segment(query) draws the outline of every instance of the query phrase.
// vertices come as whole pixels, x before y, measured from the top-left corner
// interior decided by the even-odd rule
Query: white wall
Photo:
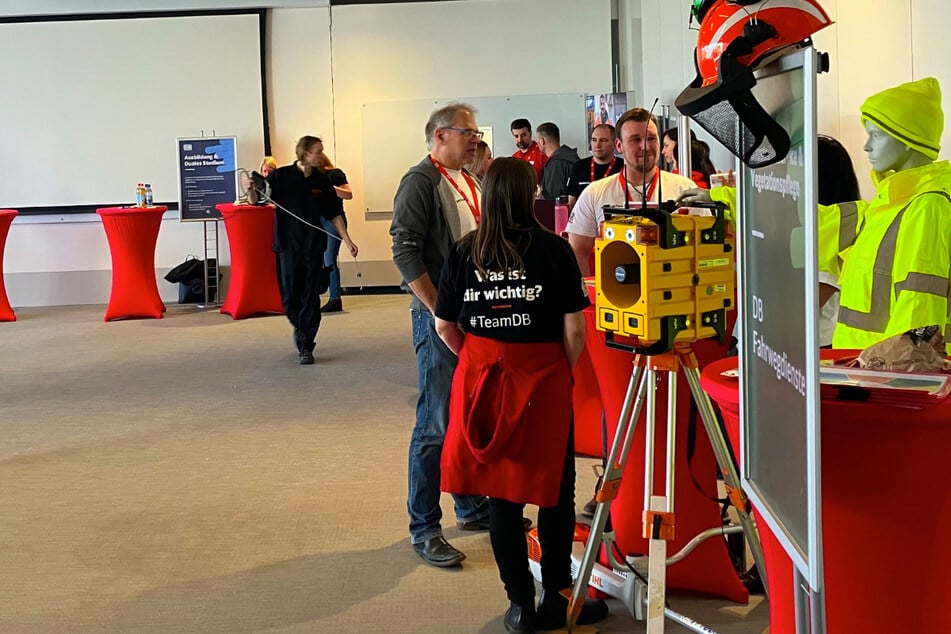
[[[413,99],[598,92],[611,85],[610,56],[610,0],[468,0],[455,2],[348,6],[333,8],[334,109],[338,165],[345,170],[354,186],[354,200],[346,204],[352,233],[361,248],[361,261],[386,263],[395,284],[399,279],[389,262],[392,254],[388,220],[365,221],[362,182],[373,175],[363,173],[362,105],[369,101],[392,101]],[[514,151],[507,130],[494,130],[496,154]],[[422,133],[426,121],[405,121]],[[380,137],[376,151],[387,152],[387,139]],[[345,285],[351,271],[341,259]]]
[[[329,0],[203,0],[199,3],[192,0],[1,0],[0,5],[0,16],[39,16],[73,14],[129,12],[239,9],[281,7],[302,7],[329,6]]]
[[[297,139],[306,134],[318,136],[324,141],[325,149],[331,157],[335,155],[332,69],[330,27],[330,8],[306,8],[302,9],[278,9],[270,12],[268,39],[266,45],[268,84],[270,136],[272,145],[272,153],[282,165],[292,162]]]
[[[323,136],[331,153],[350,176],[356,195],[347,205],[353,233],[362,250],[360,266],[365,284],[395,284],[386,221],[364,221],[361,187],[367,175],[363,174],[361,104],[370,101],[601,91],[610,86],[610,0],[462,0],[457,2],[371,5],[328,8],[326,0],[289,0],[251,3],[234,0],[203,0],[200,7],[183,0],[4,0],[0,15],[48,14],[122,10],[126,11],[271,6],[268,52],[271,133],[274,153],[289,162],[296,138],[309,132]],[[823,6],[838,23],[815,37],[818,47],[831,53],[833,72],[819,77],[819,130],[840,138],[849,149],[867,196],[872,195],[857,108],[868,95],[898,83],[933,75],[945,85],[945,112],[951,111],[951,39],[944,34],[941,16],[945,0],[824,0]],[[9,296],[14,306],[107,302],[110,266],[107,245],[98,218],[51,219],[18,218],[11,229],[4,265]],[[621,90],[635,90],[641,103],[650,104],[655,96],[670,104],[694,75],[692,56],[697,32],[686,29],[690,0],[617,0],[621,35]],[[183,225],[166,219],[157,245],[156,268],[161,272],[202,248],[201,225]],[[343,262],[344,284],[354,284],[354,266]],[[94,271],[96,278],[76,285],[76,273]],[[166,298],[174,297],[175,287],[161,282]],[[227,264],[227,246],[222,228],[222,261]],[[722,149],[714,163],[729,165]],[[382,138],[378,150],[386,153],[387,139]],[[951,137],[945,131],[943,158]],[[422,128],[421,120],[406,123]]]
[[[353,236],[361,246],[360,269],[363,283],[374,285],[399,283],[392,263],[387,221],[364,221],[361,105],[366,102],[441,97],[461,97],[603,91],[610,86],[610,0],[480,0],[327,8],[327,1],[284,1],[252,4],[272,7],[267,50],[272,150],[281,162],[291,162],[296,139],[303,134],[318,134],[350,179],[356,196],[347,206]],[[14,306],[107,302],[110,265],[106,241],[97,217],[60,220],[52,216],[43,220],[19,218],[10,229],[5,264],[8,294]],[[37,1],[6,4],[0,15],[185,9],[245,7],[253,3],[223,0],[204,0],[199,7],[180,1],[153,2],[146,0]],[[201,225],[182,225],[167,219],[162,226],[155,256],[159,274],[202,248]],[[355,285],[357,267],[342,260],[343,285]],[[174,297],[175,287],[160,281],[165,299]],[[229,262],[222,228],[222,265]],[[386,152],[386,139],[380,139],[380,152]],[[48,247],[53,244],[72,245],[67,249]],[[424,121],[406,122],[421,129]],[[487,33],[502,46],[491,45]]]

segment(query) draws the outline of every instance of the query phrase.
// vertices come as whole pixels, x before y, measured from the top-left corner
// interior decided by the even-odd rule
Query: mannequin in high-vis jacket
[[[863,349],[888,338],[922,326],[942,325],[946,339],[951,339],[951,165],[948,161],[937,161],[944,121],[939,83],[932,77],[887,89],[868,98],[861,107],[861,119],[868,136],[865,146],[878,194],[870,201],[858,201],[828,206],[818,205],[818,266],[821,280],[841,288],[839,317],[832,337],[832,348]],[[693,189],[683,193],[677,202],[684,205],[713,200],[727,204],[727,219],[733,220],[736,203],[736,189],[722,186],[711,190]],[[820,304],[834,292],[834,287],[821,284]]]
[[[820,270],[837,275],[841,292],[839,317],[833,336],[833,348],[863,349],[885,339],[918,327],[940,325],[951,336],[951,222],[951,163],[937,160],[943,128],[940,85],[931,77],[887,89],[868,98],[861,107],[861,119],[868,136],[864,149],[868,155],[877,192],[873,200],[819,210]]]

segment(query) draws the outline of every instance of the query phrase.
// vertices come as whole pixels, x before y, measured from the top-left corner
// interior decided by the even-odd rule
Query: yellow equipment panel
[[[606,219],[595,245],[597,327],[609,333],[634,338],[656,350],[670,350],[675,342],[686,342],[717,337],[723,340],[726,326],[726,311],[733,308],[735,283],[735,253],[732,239],[726,235],[723,217],[672,214],[651,210],[649,215],[615,215],[606,207]]]

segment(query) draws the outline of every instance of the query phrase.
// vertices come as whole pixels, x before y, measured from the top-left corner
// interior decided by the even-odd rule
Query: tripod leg
[[[596,496],[598,502],[578,574],[573,587],[567,622],[569,630],[575,625],[582,609],[591,575],[601,543],[608,515],[610,502],[617,494],[620,484],[624,466],[626,462],[647,387],[647,375],[643,366],[636,360],[627,389],[614,438],[605,468],[601,485]]]
[[[694,360],[692,365],[684,365],[684,372],[711,444],[730,496],[739,516],[747,543],[762,578],[764,587],[767,587],[766,569],[763,557],[762,547],[752,519],[748,500],[741,487],[739,469],[731,452],[723,431],[717,421],[713,406],[707,394],[701,389],[699,373]]]
[[[647,594],[647,633],[652,634],[664,634],[665,623],[667,551],[668,541],[674,539],[674,489],[675,471],[677,375],[675,371],[667,371],[668,391],[667,418],[666,432],[667,436],[665,474],[665,496],[653,496],[653,462],[652,457],[655,452],[655,428],[656,400],[648,393],[648,411],[647,418],[648,432],[645,444],[645,465],[644,537],[649,540],[649,570]],[[654,377],[656,372],[651,368],[649,376]]]

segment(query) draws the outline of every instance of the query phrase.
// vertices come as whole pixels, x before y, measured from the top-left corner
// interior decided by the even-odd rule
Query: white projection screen
[[[264,126],[259,12],[204,15],[171,15],[53,21],[0,23],[0,118],[4,128],[0,143],[0,207],[38,212],[91,211],[95,206],[133,203],[136,182],[151,182],[156,202],[177,204],[176,137],[237,136],[238,166],[256,167],[264,153]]]

